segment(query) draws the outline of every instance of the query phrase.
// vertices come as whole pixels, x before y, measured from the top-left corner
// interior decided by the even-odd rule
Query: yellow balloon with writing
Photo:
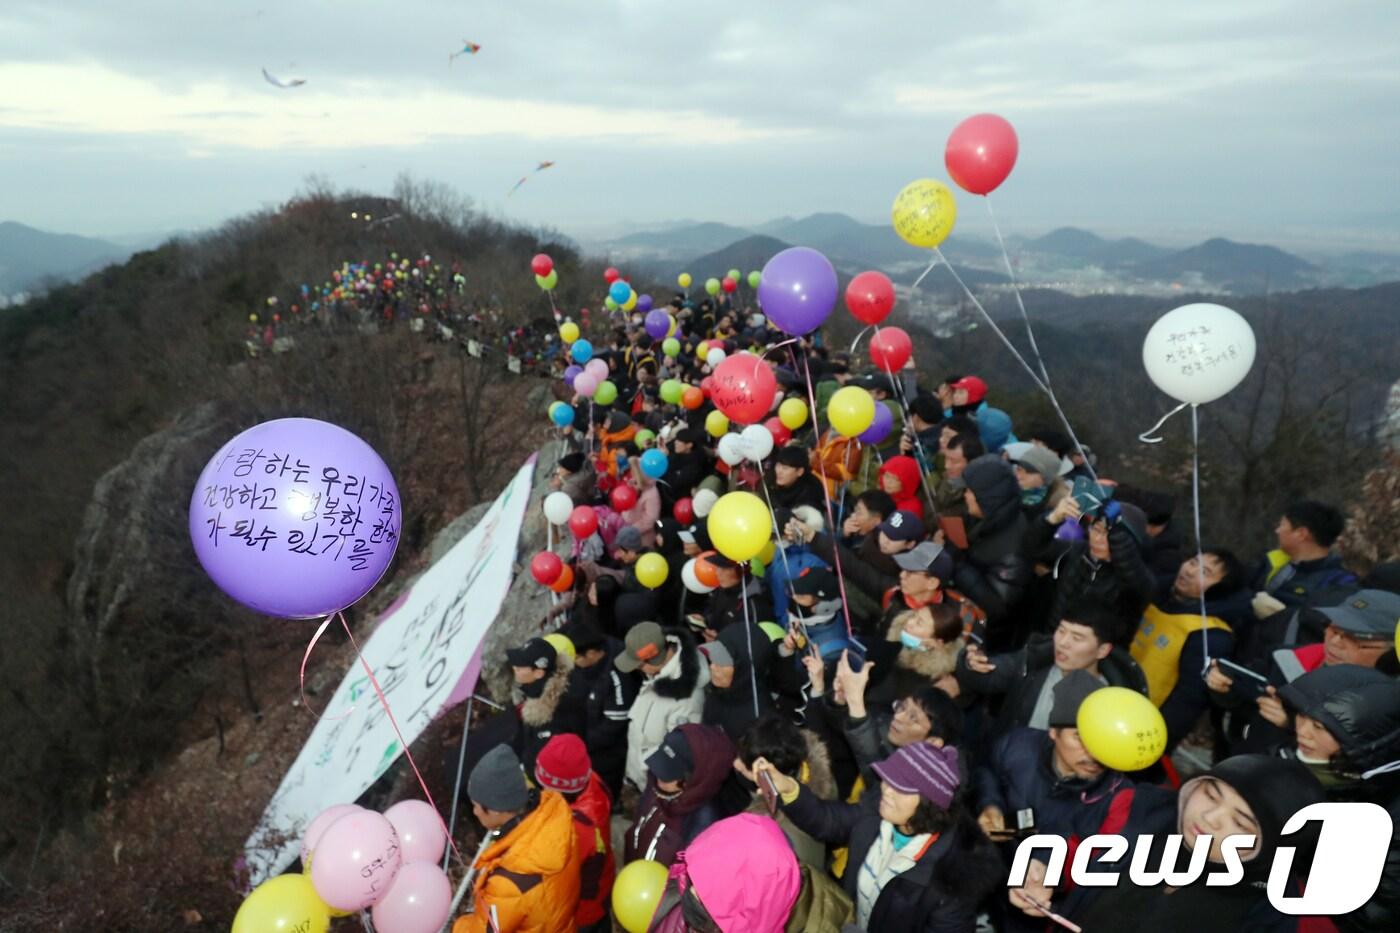
[[[795,430],[807,422],[809,413],[807,404],[799,398],[788,398],[783,401],[779,407],[778,414],[781,423],[790,430]]]
[[[317,894],[309,877],[299,873],[281,875],[265,881],[251,892],[240,907],[233,921],[232,933],[293,933],[327,933],[330,923],[330,910]]]
[[[1093,758],[1109,768],[1125,772],[1133,772],[1149,767],[1160,759],[1166,747],[1167,729],[1159,709],[1145,695],[1124,687],[1104,687],[1093,691],[1081,704],[1076,719],[1080,740]]]
[[[738,491],[725,494],[716,502],[706,519],[709,536],[716,549],[733,561],[747,561],[759,555],[768,543],[772,534],[772,521],[770,513],[762,499],[752,493]]]
[[[658,553],[652,552],[642,555],[636,562],[635,571],[638,582],[650,589],[656,589],[664,583],[669,573],[669,567],[664,557]]]
[[[897,234],[908,243],[916,247],[932,249],[940,245],[952,231],[957,215],[956,201],[952,192],[947,186],[933,179],[919,179],[905,186],[895,198],[892,209],[892,223]]]
[[[836,431],[845,437],[852,438],[856,437],[868,429],[874,421],[875,413],[875,399],[866,389],[856,386],[846,386],[835,392],[829,401],[827,415],[829,422]]]
[[[658,862],[649,860],[638,860],[630,863],[618,873],[613,886],[611,901],[614,915],[621,926],[629,933],[646,933],[666,886],[668,871],[666,866]]]

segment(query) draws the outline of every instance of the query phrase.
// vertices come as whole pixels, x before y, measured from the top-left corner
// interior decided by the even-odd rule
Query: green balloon
[[[720,290],[721,284],[718,278],[710,278],[706,281],[705,288],[707,293],[711,295],[716,295]]]
[[[738,283],[741,279],[741,272],[737,269],[730,269],[727,274],[727,277]]]
[[[751,271],[748,276],[747,280],[750,287],[755,289],[759,287],[762,277],[760,271]]]
[[[597,385],[593,398],[596,403],[602,405],[606,405],[610,404],[616,400],[618,394],[618,390],[615,384],[609,380],[604,380]]]
[[[660,388],[660,395],[663,401],[669,404],[679,404],[684,390],[683,384],[677,380],[673,379],[668,379],[663,382]]]
[[[679,341],[675,338],[666,338],[662,344],[663,354],[674,358],[679,356],[681,348]]]
[[[606,297],[605,300],[605,306],[610,311],[616,311],[620,307],[616,301],[610,297]]]
[[[640,429],[634,437],[634,443],[640,448],[645,447],[655,440],[655,433],[648,429]]]

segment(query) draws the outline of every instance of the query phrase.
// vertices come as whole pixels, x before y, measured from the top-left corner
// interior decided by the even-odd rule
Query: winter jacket
[[[887,615],[888,623],[883,643],[879,646],[884,651],[875,651],[873,645],[867,656],[877,660],[876,673],[866,695],[867,705],[878,706],[912,694],[920,688],[934,685],[941,677],[955,672],[958,658],[964,646],[964,640],[959,638],[949,643],[939,643],[923,650],[915,650],[903,646],[900,640],[905,610],[902,599],[891,602],[899,607],[898,611]]]
[[[635,505],[621,514],[625,522],[638,530],[642,537],[643,549],[651,549],[655,544],[657,524],[661,513],[661,501],[660,494],[655,483],[648,481],[638,493],[638,499]]]
[[[579,900],[574,922],[581,928],[597,923],[607,916],[611,891],[615,875],[615,868],[611,836],[612,797],[596,772],[590,774],[588,787],[569,804],[573,815],[580,865],[580,879]]]
[[[681,724],[701,722],[704,705],[704,689],[709,683],[708,665],[700,655],[692,637],[682,630],[673,630],[666,636],[669,647],[675,647],[675,653],[656,676],[643,681],[629,712],[626,777],[637,787],[645,787],[647,780],[645,761],[662,743],[667,733]]]
[[[721,728],[735,743],[759,717],[776,708],[771,691],[768,673],[776,653],[772,640],[757,624],[740,622],[728,626],[720,632],[718,640],[728,651],[734,662],[734,674],[730,687],[721,689],[712,681],[705,689],[705,699],[702,720],[705,724]],[[754,661],[750,665],[750,649]]]
[[[974,933],[978,905],[985,896],[1004,882],[1004,871],[992,846],[978,830],[963,819],[932,839],[913,867],[893,878],[882,888],[865,929],[872,931],[918,931],[922,933]],[[867,794],[856,804],[820,800],[808,790],[802,787],[793,801],[782,805],[794,822],[817,839],[834,845],[847,844],[851,869],[844,873],[843,888],[854,903],[857,893],[859,870],[881,831],[878,794]]]
[[[785,626],[792,605],[789,592],[791,580],[801,575],[803,571],[809,568],[829,569],[828,565],[804,544],[787,544],[780,548],[767,570],[765,577],[766,590],[771,600],[774,614],[773,621]]]
[[[768,481],[768,491],[773,509],[786,508],[790,510],[806,505],[821,511],[825,508],[826,498],[823,485],[818,477],[814,476],[809,468],[796,482],[788,486],[780,486],[773,480]]]
[[[1130,783],[1118,772],[1106,771],[1093,779],[1062,777],[1055,772],[1053,761],[1053,743],[1047,731],[1022,727],[1013,729],[994,743],[988,756],[973,771],[974,796],[978,813],[990,806],[1000,809],[1009,827],[1015,827],[1020,811],[1030,810],[1036,832],[1069,837],[1079,825],[1099,826],[1106,814],[1114,794]]]
[[[1022,551],[1022,540],[1025,534],[1025,519],[1021,512],[1018,486],[1010,466],[998,457],[985,454],[968,465],[962,478],[978,501],[983,517],[972,520],[968,534],[968,549],[960,555],[954,578],[956,588],[986,612],[990,626],[1004,622],[1030,582],[1032,570]]]
[[[1333,551],[1325,557],[1311,561],[1288,561],[1278,566],[1266,556],[1255,573],[1254,589],[1268,592],[1290,609],[1306,606],[1330,606],[1339,602],[1357,585],[1356,575],[1344,567],[1340,556]]]
[[[784,933],[839,933],[855,920],[854,903],[839,884],[820,867],[813,867],[803,862],[801,866],[801,888],[784,927]]]
[[[924,512],[923,495],[920,470],[917,462],[913,457],[902,455],[887,458],[877,472],[877,487],[884,490],[883,479],[888,473],[899,480],[902,488],[898,495],[892,495],[897,509],[911,512],[922,519]]]
[[[493,832],[495,838],[477,858],[472,912],[455,920],[451,933],[486,933],[490,928],[489,916],[494,906],[501,933],[566,933],[575,929],[575,915],[579,894],[579,857],[572,813],[561,796],[551,791],[540,792],[537,805],[516,822]]]
[[[629,714],[638,692],[638,675],[619,672],[612,660],[621,649],[621,643],[609,638],[606,657],[589,669],[576,668],[571,680],[582,683],[587,690],[584,705],[586,711],[585,740],[594,771],[608,787],[615,799],[620,795],[627,757]]]
[[[773,606],[764,591],[762,580],[748,576],[734,587],[714,590],[710,595],[705,614],[707,627],[718,632],[733,624],[748,621],[755,624],[765,621],[775,621]],[[740,597],[742,591],[748,602],[747,613]]]
[[[677,797],[667,800],[658,795],[655,777],[648,772],[644,790],[637,808],[638,816],[625,832],[625,863],[647,858],[669,866],[676,854],[700,833],[723,816],[717,798],[721,788],[731,773],[736,750],[734,744],[717,728],[692,723],[680,726],[692,753],[694,768]]]
[[[959,667],[956,676],[963,690],[986,695],[1005,694],[1000,712],[987,738],[994,739],[1015,727],[1028,725],[1054,661],[1053,636],[1033,634],[1023,649],[1005,654],[994,655],[988,660],[996,669],[984,674],[973,672],[967,667],[965,651],[959,659]],[[1146,677],[1127,651],[1115,645],[1109,654],[1098,663],[1099,676],[1110,686],[1122,686],[1147,695]]]
[[[838,791],[832,771],[829,753],[823,740],[810,730],[801,730],[808,750],[807,755],[797,779],[822,800],[837,800]],[[824,872],[826,865],[826,847],[796,826],[781,808],[773,816],[800,861],[817,872]],[[745,812],[768,816],[767,804],[760,792],[754,789],[750,804]]]
[[[1099,562],[1090,555],[1087,542],[1083,541],[1073,543],[1055,568],[1058,576],[1055,598],[1050,613],[1050,625],[1056,625],[1072,603],[1085,599],[1113,609],[1127,623],[1135,623],[1140,617],[1156,589],[1156,580],[1126,519],[1120,519],[1110,525],[1108,532],[1110,561]],[[1125,511],[1134,506],[1123,506]]]
[[[592,504],[596,494],[597,473],[592,462],[586,460],[580,469],[571,474],[562,481],[560,489],[568,495],[575,506]]]
[[[565,733],[584,735],[586,731],[586,710],[563,702],[574,667],[573,659],[566,654],[561,654],[556,659],[555,670],[545,679],[543,692],[539,697],[531,699],[521,697],[516,687],[518,704],[516,708],[519,724],[514,748],[528,774],[533,774],[535,761],[539,752],[553,735]]]
[[[667,470],[661,486],[663,504],[672,505],[680,499],[692,496],[694,489],[705,476],[709,469],[704,453],[697,448],[688,453],[681,454],[671,453],[668,460]]]

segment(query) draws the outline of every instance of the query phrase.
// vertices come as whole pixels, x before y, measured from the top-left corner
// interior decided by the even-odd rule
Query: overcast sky
[[[830,210],[885,223],[893,196],[909,179],[945,176],[941,152],[949,130],[967,114],[992,110],[1010,119],[1021,137],[1020,162],[994,200],[1006,228],[1035,233],[1063,224],[1174,241],[1216,233],[1243,239],[1400,248],[1400,3],[1186,0],[1157,4],[1110,2],[887,2],[610,0],[474,3],[457,0],[61,0],[4,0],[0,5],[0,216],[51,230],[101,235],[206,227],[244,211],[285,201],[314,172],[343,187],[386,192],[400,171],[451,184],[491,212],[576,233],[646,228],[683,217],[744,223]],[[510,185],[542,159],[558,162],[507,200]],[[263,82],[262,69],[308,83],[283,91]],[[985,211],[964,195],[966,230],[977,230]],[[447,61],[463,39],[482,44],[480,54]]]

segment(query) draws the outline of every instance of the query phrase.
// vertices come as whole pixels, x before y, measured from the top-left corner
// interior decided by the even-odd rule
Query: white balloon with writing
[[[1179,401],[1199,405],[1219,399],[1240,384],[1250,371],[1256,355],[1255,336],[1248,322],[1232,309],[1212,303],[1195,303],[1176,308],[1161,317],[1148,332],[1143,345],[1143,363],[1149,377],[1158,388]]]

